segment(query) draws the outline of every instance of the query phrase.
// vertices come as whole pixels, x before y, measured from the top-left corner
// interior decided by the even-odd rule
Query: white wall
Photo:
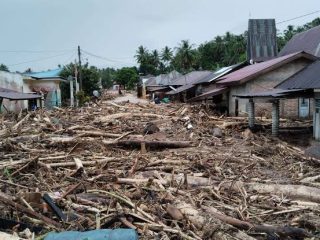
[[[23,81],[23,77],[21,74],[8,72],[0,71],[0,87],[20,92],[24,92],[26,93],[30,92],[30,89],[28,85]],[[8,99],[4,99],[3,102],[4,107],[1,108],[2,111],[6,111],[6,109],[10,111],[19,111],[22,109],[26,109],[28,106],[28,101],[9,101]]]

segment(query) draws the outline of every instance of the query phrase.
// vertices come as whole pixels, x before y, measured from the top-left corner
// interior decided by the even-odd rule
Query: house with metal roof
[[[28,84],[29,88],[34,92],[45,95],[44,96],[44,107],[48,108],[49,109],[53,107],[54,106],[60,106],[61,104],[61,95],[60,84],[62,81],[66,81],[65,79],[60,76],[60,74],[62,71],[61,67],[58,69],[51,70],[39,72],[23,73],[24,82]]]
[[[301,104],[303,100],[313,100],[308,105],[308,110],[312,110],[313,120],[313,135],[316,140],[320,141],[320,60],[317,60],[299,71],[276,86],[274,89],[265,91],[253,92],[235,95],[235,97],[248,100],[249,98],[249,127],[253,128],[255,124],[255,105],[260,100],[272,104],[272,133],[275,137],[278,135],[280,123],[279,119],[280,115],[280,107],[281,101],[294,101]],[[299,105],[299,109],[305,111],[304,106]]]
[[[196,86],[198,82],[212,74],[212,72],[210,71],[193,71],[189,73],[181,76],[177,78],[172,82],[170,83],[170,87],[172,90],[166,93],[167,95],[171,96],[175,96],[175,98],[180,100],[181,101],[186,102],[187,100],[188,99],[196,96]]]
[[[65,80],[59,76],[62,70],[58,69],[49,71],[33,73],[15,73],[0,71],[0,95],[1,111],[19,111],[22,109],[30,109],[36,107],[44,107],[51,108],[54,106],[61,106],[61,99],[60,82]]]
[[[294,53],[299,51],[303,51],[309,53],[318,57],[320,57],[320,26],[318,26],[308,30],[294,35],[279,53],[279,56],[283,56]]]
[[[310,64],[317,60],[317,57],[304,52],[295,53],[279,57],[260,63],[249,65],[222,77],[218,79],[216,84],[219,89],[219,94],[223,90],[228,98],[227,106],[231,115],[247,114],[249,109],[249,103],[243,99],[234,97],[238,95],[244,95],[248,93],[253,93],[270,90],[272,89]],[[290,116],[294,117],[299,115],[298,108],[298,103],[294,103],[286,101],[282,101],[280,107],[282,115]],[[256,111],[260,111],[262,113],[267,112],[266,109],[271,109],[271,105],[267,103],[256,103]]]

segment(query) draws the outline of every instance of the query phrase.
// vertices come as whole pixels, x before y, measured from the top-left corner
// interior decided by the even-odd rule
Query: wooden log
[[[50,163],[44,165],[48,168],[61,167],[71,167],[76,166],[76,164],[73,160],[73,162],[66,162]],[[92,166],[97,164],[106,163],[115,159],[111,157],[109,158],[104,159],[100,160],[84,161],[82,161],[82,165],[85,166]],[[43,162],[42,164],[44,164]]]
[[[168,116],[161,115],[149,113],[133,113],[127,112],[129,113],[119,113],[113,114],[106,116],[101,117],[96,121],[105,123],[111,121],[115,119],[124,118],[131,117],[129,118],[137,117],[141,117],[158,118],[167,118]]]
[[[85,131],[77,130],[75,131],[74,132],[79,135],[76,137],[106,137],[117,138],[121,136],[121,134],[108,133],[101,131]]]
[[[106,145],[116,145],[124,147],[131,147],[140,148],[142,143],[144,142],[147,147],[154,148],[182,148],[191,147],[191,142],[189,141],[155,141],[137,140],[120,140],[122,141],[113,142],[101,141]]]
[[[260,193],[264,193],[281,194],[285,195],[287,197],[315,202],[320,203],[320,189],[315,187],[310,187],[302,185],[287,185],[271,184],[249,183],[245,184],[245,186],[248,190],[252,191],[256,191]]]
[[[240,229],[253,231],[254,232],[260,232],[267,233],[271,235],[275,233],[276,234],[280,236],[282,240],[282,238],[287,239],[287,237],[291,237],[294,239],[303,239],[307,237],[310,237],[311,235],[303,229],[286,226],[285,227],[279,226],[273,226],[257,225],[247,222],[234,218],[228,216],[223,214],[214,208],[213,207],[209,207],[203,206],[202,209],[214,216],[220,220],[226,223],[236,227]]]
[[[0,193],[0,201],[18,210],[19,211],[42,221],[48,225],[51,225],[59,228],[63,227],[59,223],[41,214],[31,210],[11,200],[10,197],[5,194],[1,192]]]
[[[13,126],[12,129],[14,131],[16,131],[21,124],[29,119],[30,115],[29,112],[25,117]]]

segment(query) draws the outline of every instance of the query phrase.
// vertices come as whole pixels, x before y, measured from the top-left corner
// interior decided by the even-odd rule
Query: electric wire
[[[28,63],[37,62],[53,58],[66,55],[70,53],[64,53],[62,54],[56,55],[48,57],[36,59],[22,62],[8,65],[9,67],[14,66],[15,66]]]
[[[308,16],[313,15],[317,13],[320,13],[320,10],[319,10],[309,13],[296,17],[286,20],[284,20],[276,23],[279,24],[277,25],[284,23],[298,19]]]

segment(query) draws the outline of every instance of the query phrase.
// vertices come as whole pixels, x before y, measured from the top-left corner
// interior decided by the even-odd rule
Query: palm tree
[[[160,62],[160,58],[159,54],[157,50],[153,50],[151,56],[152,63],[156,69],[158,69]]]
[[[182,40],[177,49],[177,51],[176,55],[178,63],[180,66],[184,71],[188,71],[191,68],[194,61],[194,50],[192,49],[193,45],[188,42],[190,41],[186,40]]]
[[[162,49],[161,58],[161,59],[165,64],[166,65],[172,60],[173,54],[172,50],[167,46],[166,46]]]
[[[138,63],[141,64],[145,62],[146,62],[146,61],[148,57],[148,50],[144,47],[141,45],[140,47],[139,45],[137,52],[136,50],[136,54],[135,57]]]

